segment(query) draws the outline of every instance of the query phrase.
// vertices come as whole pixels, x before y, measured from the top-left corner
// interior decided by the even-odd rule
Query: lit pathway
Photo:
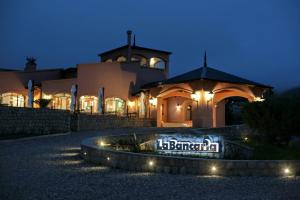
[[[4,142],[0,142],[0,200],[17,199],[23,200],[30,199],[35,199],[39,200],[48,199],[94,199],[160,199],[164,200],[173,199],[259,199],[300,199],[300,177],[292,178],[258,177],[204,177],[160,174],[140,173],[131,173],[124,171],[114,170],[104,167],[86,163],[82,161],[78,155],[80,148],[80,142],[83,138],[94,136],[101,133],[77,133],[55,136]],[[104,131],[107,133],[114,133],[127,132],[128,130],[116,130],[112,131]],[[134,130],[138,132],[143,130]]]

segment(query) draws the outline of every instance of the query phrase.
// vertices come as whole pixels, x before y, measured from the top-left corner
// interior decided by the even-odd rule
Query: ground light
[[[214,174],[217,170],[216,166],[212,166],[211,169],[211,170]]]
[[[154,162],[153,161],[149,161],[148,164],[149,166],[153,166],[154,164]]]
[[[290,175],[291,172],[289,168],[284,168],[284,174],[289,175]]]

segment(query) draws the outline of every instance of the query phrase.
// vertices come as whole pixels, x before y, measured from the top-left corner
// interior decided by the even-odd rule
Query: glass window
[[[125,110],[125,101],[119,98],[113,97],[111,98],[106,98],[105,101],[105,112],[110,113],[112,113],[123,114]]]
[[[71,95],[66,93],[61,93],[54,95],[51,102],[52,108],[56,109],[69,110],[70,110],[71,99]]]
[[[80,110],[84,112],[92,112],[94,113],[98,111],[98,98],[94,96],[81,96],[80,99]]]
[[[125,58],[127,57],[121,56],[117,58],[117,62],[126,62],[127,59]]]
[[[103,62],[112,62],[112,59],[108,59]]]
[[[164,60],[161,59],[156,57],[152,57],[150,60],[150,68],[165,69],[165,65],[166,65]]]
[[[16,107],[25,107],[25,99],[23,95],[15,93],[5,93],[0,96],[0,103],[4,105]]]

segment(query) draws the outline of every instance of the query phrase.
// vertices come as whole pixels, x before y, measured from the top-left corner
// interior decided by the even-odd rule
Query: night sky
[[[6,68],[23,69],[26,56],[32,56],[37,58],[38,68],[73,67],[80,63],[93,63],[99,61],[97,54],[104,51],[124,45],[126,41],[126,31],[130,28],[136,35],[136,41],[137,45],[174,52],[172,53],[170,66],[170,72],[172,76],[197,68],[203,64],[203,55],[205,50],[207,51],[208,65],[217,69],[238,75],[251,80],[274,86],[279,91],[300,85],[300,1],[296,0],[215,0],[175,1],[151,0],[111,0],[107,1],[93,0],[80,1],[70,0],[0,0],[0,68]]]

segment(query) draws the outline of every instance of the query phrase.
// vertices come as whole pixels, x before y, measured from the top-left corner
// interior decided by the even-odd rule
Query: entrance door
[[[186,109],[186,121],[191,121],[192,119],[192,106],[190,105],[188,105]]]

